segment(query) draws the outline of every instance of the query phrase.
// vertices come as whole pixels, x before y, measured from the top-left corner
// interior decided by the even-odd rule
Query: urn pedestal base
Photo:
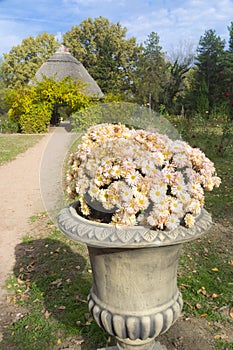
[[[158,342],[155,342],[154,345],[155,346],[151,349],[154,350],[167,350],[167,348],[163,345]],[[120,349],[116,347],[118,346],[113,346],[115,347],[110,347],[98,349],[96,350],[118,350]],[[122,349],[124,349],[123,347]]]

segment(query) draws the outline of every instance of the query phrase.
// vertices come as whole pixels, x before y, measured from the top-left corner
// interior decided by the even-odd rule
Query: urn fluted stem
[[[181,244],[170,246],[131,249],[88,247],[93,273],[93,282],[91,291],[89,297],[89,309],[99,326],[118,339],[118,349],[127,349],[150,350],[154,349],[154,338],[165,332],[176,320],[179,316],[182,308],[182,298],[180,293],[177,288],[177,268]]]

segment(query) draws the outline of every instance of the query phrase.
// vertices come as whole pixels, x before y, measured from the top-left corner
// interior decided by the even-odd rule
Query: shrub
[[[52,114],[52,106],[45,102],[41,102],[31,106],[33,107],[27,112],[29,113],[22,114],[20,118],[20,124],[22,132],[23,133],[42,133],[47,131],[47,127],[49,124]]]

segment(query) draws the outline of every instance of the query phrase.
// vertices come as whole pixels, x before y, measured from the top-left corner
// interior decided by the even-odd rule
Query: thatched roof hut
[[[85,84],[85,91],[87,95],[95,98],[99,98],[103,97],[103,93],[98,85],[85,68],[79,61],[70,54],[67,48],[62,44],[57,51],[48,60],[44,62],[35,75],[35,79],[38,81],[42,81],[44,76],[49,78],[53,78],[57,81],[59,81],[66,77],[70,77],[74,79],[77,79],[81,81]]]

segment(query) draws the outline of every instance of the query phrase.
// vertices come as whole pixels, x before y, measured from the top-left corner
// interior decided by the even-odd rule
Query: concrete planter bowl
[[[183,243],[198,238],[206,232],[211,225],[211,216],[203,209],[194,226],[191,230],[181,226],[173,231],[150,230],[148,227],[136,226],[121,228],[111,225],[87,220],[79,215],[76,210],[77,202],[66,207],[59,213],[58,220],[59,227],[69,238],[87,245],[93,272],[93,283],[88,299],[89,309],[99,326],[117,339],[117,347],[110,349],[127,350],[153,350],[166,349],[154,340],[157,336],[167,331],[180,315],[183,303],[182,296],[177,287],[177,269],[179,258],[179,253]]]

